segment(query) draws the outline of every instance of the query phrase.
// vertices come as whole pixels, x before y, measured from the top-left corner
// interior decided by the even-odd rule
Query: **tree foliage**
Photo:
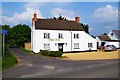
[[[84,31],[89,34],[89,25],[87,24],[80,23],[83,27]]]
[[[67,20],[67,18],[63,17],[61,15],[58,17],[54,17],[50,19],[61,20]]]
[[[22,25],[23,24],[19,24],[17,25],[16,25],[13,27],[11,29],[9,25],[6,25],[2,26],[2,29],[8,30],[8,34],[5,36],[6,40],[6,44],[7,43],[15,47],[21,47],[19,46],[23,47],[25,42],[30,42],[31,38],[31,29],[29,28],[30,27],[24,24]]]
[[[103,35],[107,35],[107,33],[103,33]]]

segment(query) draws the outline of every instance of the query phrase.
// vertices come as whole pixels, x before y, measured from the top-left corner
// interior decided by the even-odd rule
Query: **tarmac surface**
[[[41,56],[37,54],[28,54],[24,52],[19,49],[15,48],[11,48],[13,49],[10,49],[10,52],[14,54],[17,58],[19,62],[18,63],[18,64],[11,68],[3,71],[2,74],[3,78],[30,78],[34,77],[35,79],[35,77],[40,78],[45,76],[45,75],[50,75],[51,73],[51,76],[46,76],[47,77],[52,77],[50,78],[54,77],[53,73],[59,74],[59,72],[65,72],[73,70],[73,71],[79,69],[77,70],[82,69],[84,69],[86,67],[94,66],[110,63],[118,62],[118,60],[117,59],[107,60],[80,60],[76,61],[72,60],[66,60],[55,58]],[[116,72],[117,68],[117,66],[116,69],[114,69]],[[114,67],[111,69],[115,68],[115,65]],[[116,77],[115,75],[112,77]],[[107,68],[106,66],[105,70]],[[76,76],[77,77],[80,75]]]

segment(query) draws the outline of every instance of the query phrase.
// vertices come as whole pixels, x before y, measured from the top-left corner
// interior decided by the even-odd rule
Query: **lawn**
[[[120,49],[117,50],[117,51],[103,52],[98,51],[96,52],[86,52],[72,53],[65,53],[61,56],[63,56],[67,57],[62,59],[70,60],[98,60],[111,59],[116,59],[120,58],[119,56],[120,54]]]

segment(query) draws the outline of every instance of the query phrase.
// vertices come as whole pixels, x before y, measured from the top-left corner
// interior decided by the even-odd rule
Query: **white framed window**
[[[44,49],[46,50],[50,50],[50,44],[44,44]]]
[[[88,48],[92,48],[93,47],[93,43],[88,43]]]
[[[74,34],[74,38],[76,39],[79,39],[79,34]]]
[[[50,37],[50,33],[44,33],[44,37],[45,39],[49,39]]]
[[[61,33],[59,33],[58,36],[59,39],[63,39],[63,34]]]
[[[79,43],[74,43],[74,49],[79,49]]]

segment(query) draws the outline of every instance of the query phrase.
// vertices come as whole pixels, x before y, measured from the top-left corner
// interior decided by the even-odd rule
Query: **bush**
[[[61,57],[63,53],[64,52],[58,51],[52,51],[44,50],[40,50],[40,53],[38,54],[41,54],[45,56],[49,56],[56,57]]]
[[[55,52],[51,51],[50,54],[50,56],[57,57],[61,57],[63,53],[64,52],[58,51],[53,51]]]
[[[40,54],[44,55],[45,56],[49,56],[49,53],[51,53],[47,50],[40,50]]]

